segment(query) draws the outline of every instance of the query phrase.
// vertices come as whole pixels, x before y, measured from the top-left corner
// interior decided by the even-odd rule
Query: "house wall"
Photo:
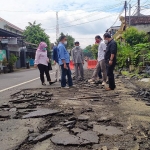
[[[133,27],[137,28],[140,32],[141,31],[150,32],[150,24],[147,24],[143,25],[134,25]]]

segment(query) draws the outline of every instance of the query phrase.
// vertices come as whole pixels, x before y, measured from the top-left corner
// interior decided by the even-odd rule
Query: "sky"
[[[122,12],[121,16],[124,16],[124,11],[122,11],[124,6],[124,0],[11,0],[3,1],[5,0],[0,0],[1,5],[0,12],[0,17],[21,28],[21,29],[25,29],[29,22],[33,22],[35,21],[42,24],[42,28],[46,30],[44,31],[50,36],[50,40],[52,43],[56,41],[56,12],[58,12],[59,33],[63,32],[63,33],[71,35],[75,38],[75,40],[80,42],[82,48],[86,47],[87,45],[91,45],[95,43],[94,38],[97,34],[103,36],[106,30],[112,26],[112,25],[117,26],[121,24],[118,18],[119,14]],[[150,0],[141,0],[142,12],[143,14],[150,15]],[[133,14],[136,9],[137,0],[126,0],[132,5],[132,9],[131,14]]]

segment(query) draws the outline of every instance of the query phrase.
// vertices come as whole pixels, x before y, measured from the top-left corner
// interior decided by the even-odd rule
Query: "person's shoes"
[[[90,79],[90,80],[87,81],[89,82],[95,82],[95,80],[94,79]]]
[[[106,84],[107,83],[103,81],[102,84],[102,86],[105,86]]]
[[[70,88],[75,88],[77,86],[73,85],[71,86],[68,87]]]
[[[65,86],[66,87],[60,87],[64,89],[69,89],[69,87]]]
[[[50,80],[49,85],[55,84],[53,83],[56,83],[56,81],[52,82]]]
[[[105,88],[106,91],[110,91],[115,90],[110,88]]]
[[[46,86],[46,84],[44,83],[41,84],[44,86]]]

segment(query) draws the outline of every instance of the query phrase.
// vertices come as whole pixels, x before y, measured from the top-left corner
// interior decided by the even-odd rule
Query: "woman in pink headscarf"
[[[50,85],[54,83],[55,82],[51,82],[51,80],[48,67],[49,59],[47,56],[47,44],[45,42],[41,42],[39,45],[38,49],[37,49],[35,57],[35,61],[34,65],[36,68],[37,66],[40,72],[40,78],[43,86],[44,85],[45,87],[46,83],[45,85],[44,73],[46,74],[47,80],[48,81]]]

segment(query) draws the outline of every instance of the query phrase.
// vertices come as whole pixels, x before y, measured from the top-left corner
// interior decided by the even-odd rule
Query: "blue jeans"
[[[62,74],[61,75],[61,87],[66,87],[66,75],[68,79],[68,85],[70,88],[73,84],[71,75],[71,71],[68,63],[66,64],[68,68],[69,69],[65,69],[64,66],[65,65],[61,65]]]

